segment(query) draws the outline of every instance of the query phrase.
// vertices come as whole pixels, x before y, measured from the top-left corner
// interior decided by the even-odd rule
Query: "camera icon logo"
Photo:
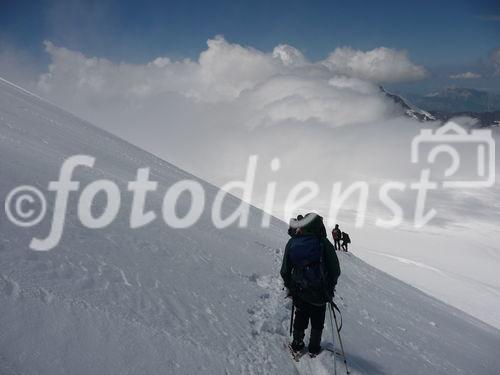
[[[491,129],[475,129],[470,132],[451,120],[435,131],[424,129],[412,140],[411,153],[411,163],[419,163],[419,157],[424,146],[433,146],[428,151],[426,162],[433,165],[439,155],[446,154],[451,158],[451,163],[444,172],[445,179],[442,183],[443,188],[477,188],[492,187],[495,183],[495,143]],[[465,165],[469,170],[466,175],[461,169]]]

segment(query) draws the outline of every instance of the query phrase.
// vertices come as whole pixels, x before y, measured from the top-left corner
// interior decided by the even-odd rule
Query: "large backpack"
[[[289,252],[289,260],[292,266],[291,275],[291,288],[293,292],[317,292],[324,291],[324,244],[322,239],[314,235],[304,235],[295,237],[291,241]]]

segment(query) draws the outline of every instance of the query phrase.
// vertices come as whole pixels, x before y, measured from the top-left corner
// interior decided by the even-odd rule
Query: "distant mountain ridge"
[[[388,97],[401,106],[407,116],[422,122],[433,121],[439,120],[445,122],[454,117],[469,117],[476,120],[475,127],[496,127],[500,126],[500,95],[483,92],[478,90],[449,88],[433,93],[422,96],[414,94],[410,94],[406,97],[389,92],[380,85],[380,90]],[[481,109],[480,100],[488,101],[488,108],[495,108],[487,111]],[[466,108],[477,108],[475,110]],[[445,98],[449,98],[447,103]]]
[[[449,87],[441,90],[423,95],[415,94],[404,94],[413,104],[429,112],[489,112],[500,111],[500,95],[484,91],[474,89],[464,88]]]
[[[432,114],[417,107],[412,104],[401,97],[395,94],[390,93],[381,86],[378,87],[387,97],[391,99],[402,107],[406,115],[411,118],[415,119],[419,121],[435,121],[436,119]]]

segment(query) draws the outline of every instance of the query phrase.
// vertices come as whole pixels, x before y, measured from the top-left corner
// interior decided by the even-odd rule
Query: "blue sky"
[[[116,62],[142,63],[160,56],[195,58],[206,46],[206,40],[220,33],[229,41],[269,51],[279,43],[288,43],[302,50],[308,58],[315,60],[323,58],[336,47],[345,46],[366,50],[382,46],[407,50],[412,60],[436,72],[434,78],[440,82],[439,74],[445,76],[465,70],[481,69],[491,52],[500,46],[500,2],[494,0],[392,1],[376,2],[372,1],[195,1],[39,1],[1,0],[0,5],[0,46],[18,49],[42,72],[50,60],[43,48],[43,40],[92,56],[106,57]],[[476,85],[492,83],[483,79],[474,81]]]

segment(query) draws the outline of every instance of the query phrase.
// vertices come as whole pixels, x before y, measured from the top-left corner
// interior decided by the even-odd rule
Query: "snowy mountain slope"
[[[338,288],[341,295],[341,309],[345,317],[345,345],[351,353],[355,350],[354,357],[361,357],[359,367],[363,368],[362,373],[375,374],[497,374],[500,363],[498,356],[500,345],[498,339],[499,331],[404,284],[398,280],[382,273],[349,254],[350,260],[345,259],[346,255],[341,256],[344,272]]]
[[[85,229],[76,218],[76,193],[71,193],[64,236],[58,247],[48,252],[35,252],[27,248],[32,236],[45,237],[49,230],[49,219],[30,229],[16,227],[0,214],[0,374],[294,374],[295,368],[283,346],[287,341],[290,302],[285,300],[278,273],[287,228],[282,222],[274,221],[270,229],[259,228],[262,212],[252,208],[249,228],[213,229],[208,208],[194,227],[183,230],[172,230],[158,218],[154,223],[140,229],[129,230],[130,196],[123,192],[121,211],[114,223],[104,230]],[[338,288],[337,298],[344,315],[343,339],[355,374],[496,374],[499,368],[500,332],[378,271],[352,256],[341,254],[343,272]],[[70,155],[85,153],[98,158],[94,169],[78,167],[73,178],[85,184],[100,178],[112,179],[125,193],[126,182],[134,179],[137,167],[151,167],[151,178],[160,182],[158,193],[148,195],[148,209],[159,207],[165,189],[180,179],[193,177],[173,166],[76,118],[5,82],[0,82],[0,195],[3,199],[11,189],[21,184],[31,184],[45,191],[49,181],[57,179],[61,162]],[[327,373],[331,368],[332,357],[326,353],[310,365],[314,373]],[[205,188],[208,206],[217,189],[201,181]],[[240,203],[235,197],[226,201],[226,210],[233,209]],[[179,201],[179,211],[186,210],[189,200]],[[50,219],[53,196],[47,194]],[[327,331],[324,337],[325,345],[331,338]]]
[[[250,229],[217,231],[212,228],[208,210],[196,226],[187,230],[171,230],[159,220],[141,229],[130,230],[128,224],[130,201],[125,199],[118,219],[106,230],[85,229],[76,219],[76,193],[70,201],[65,233],[59,247],[49,252],[34,252],[28,249],[29,239],[34,236],[46,237],[49,223],[43,222],[32,230],[16,227],[1,216],[0,282],[2,314],[0,352],[5,360],[2,365],[23,374],[160,373],[223,373],[225,367],[229,373],[245,373],[245,367],[265,357],[257,351],[248,351],[251,326],[247,308],[264,293],[255,284],[255,274],[272,273],[268,250],[257,243],[266,243],[274,248],[283,242],[284,225],[266,230],[256,228],[255,221],[260,221],[260,214],[253,210]],[[175,181],[192,176],[53,107],[2,82],[0,98],[1,131],[0,194],[4,198],[9,190],[20,184],[31,184],[46,190],[48,181],[56,179],[63,159],[73,154],[84,153],[97,157],[96,167],[91,170],[81,167],[75,171],[75,179],[85,184],[97,178],[110,178],[126,192],[125,182],[134,179],[137,167],[151,166],[151,178],[161,182],[157,195],[151,194],[147,202],[152,208],[161,206],[160,194]],[[208,196],[217,192],[214,187],[204,183]],[[226,203],[228,209],[240,202],[233,198]],[[225,361],[220,360],[218,353],[224,353]],[[180,210],[188,203],[180,201]]]
[[[396,103],[401,106],[406,116],[415,120],[423,122],[430,121],[434,121],[437,119],[433,115],[428,112],[421,109],[408,102],[400,96],[389,92],[385,90],[382,86],[379,86],[380,91],[385,94],[385,95]]]

